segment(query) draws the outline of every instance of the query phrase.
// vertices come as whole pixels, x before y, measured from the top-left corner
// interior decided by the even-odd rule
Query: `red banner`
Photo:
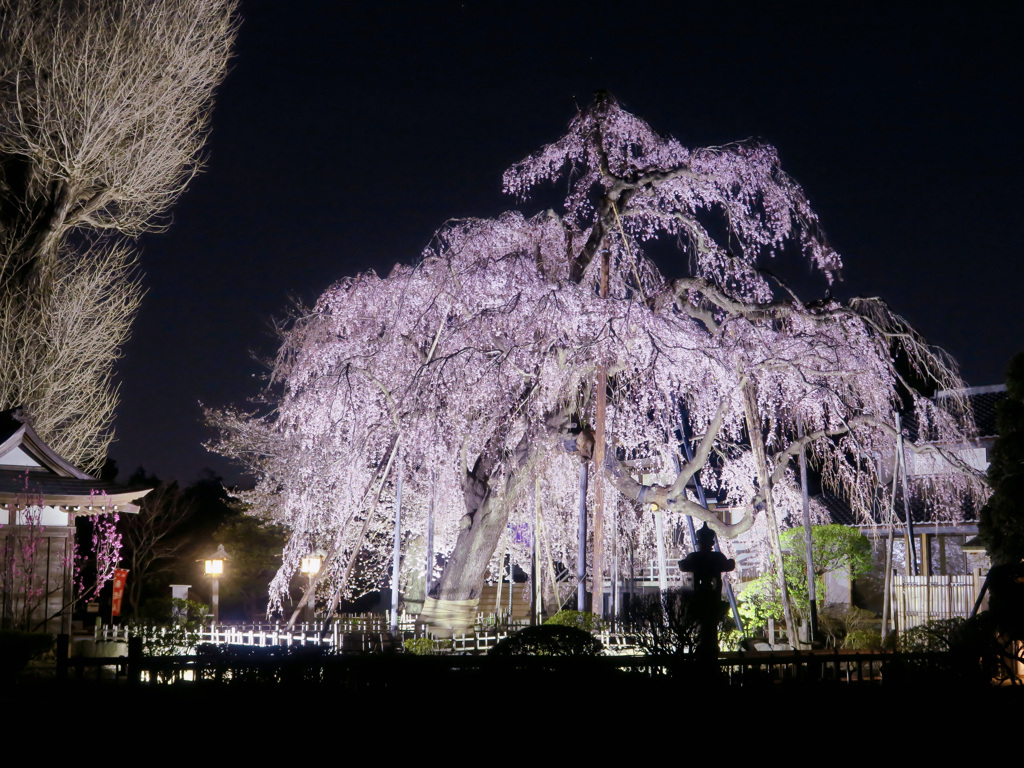
[[[113,583],[112,616],[120,616],[122,601],[127,575],[129,571],[126,569],[115,569],[113,579]]]

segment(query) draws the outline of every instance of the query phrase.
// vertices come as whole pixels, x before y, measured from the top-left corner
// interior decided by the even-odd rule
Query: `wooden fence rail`
[[[509,679],[519,675],[554,675],[623,682],[622,675],[644,678],[686,677],[701,671],[690,660],[666,657],[617,656],[587,657],[498,657],[478,655],[415,656],[347,655],[333,653],[326,649],[216,649],[205,654],[143,657],[140,639],[131,640],[128,657],[82,658],[59,657],[57,677],[60,681],[79,680],[118,685],[149,686],[163,683],[186,684],[283,684],[294,683],[339,685],[349,691],[403,688],[444,681],[444,685]],[[788,651],[784,652],[724,653],[718,658],[719,683],[727,687],[821,683],[864,686],[905,679],[906,669],[941,673],[949,664],[949,655],[938,653],[900,654],[852,651]]]

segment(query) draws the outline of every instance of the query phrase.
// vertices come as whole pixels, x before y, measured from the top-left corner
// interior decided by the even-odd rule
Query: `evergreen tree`
[[[1024,516],[1021,512],[1021,505],[1024,498],[1024,353],[1020,353],[1011,361],[1007,375],[1007,399],[1000,404],[997,414],[998,436],[992,450],[988,475],[993,494],[980,512],[979,531],[994,565],[1013,565],[1024,559]]]

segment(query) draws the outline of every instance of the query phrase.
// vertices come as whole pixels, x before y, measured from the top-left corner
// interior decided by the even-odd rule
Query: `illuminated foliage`
[[[244,462],[260,479],[247,500],[257,513],[283,524],[290,533],[273,596],[283,595],[302,555],[317,548],[327,552],[321,591],[350,590],[349,566],[377,532],[389,531],[397,474],[401,472],[403,540],[424,537],[432,509],[435,549],[446,558],[430,595],[445,604],[470,605],[507,546],[516,564],[528,561],[534,510],[542,510],[541,540],[555,563],[575,561],[579,462],[593,462],[596,371],[607,370],[609,449],[601,473],[619,492],[609,507],[608,548],[614,527],[643,556],[654,547],[654,524],[645,504],[658,503],[670,529],[691,514],[728,539],[751,529],[771,539],[763,521],[773,515],[783,527],[800,504],[791,469],[803,446],[828,487],[863,516],[888,493],[878,474],[895,453],[895,414],[909,402],[922,428],[948,445],[962,442],[972,423],[963,402],[944,412],[904,384],[892,361],[901,352],[919,377],[948,390],[962,385],[951,360],[927,344],[878,300],[804,302],[763,269],[772,259],[798,258],[826,284],[841,267],[800,187],[782,171],[774,148],[754,141],[693,151],[657,133],[605,94],[573,120],[566,136],[513,166],[504,176],[505,190],[525,201],[541,184],[567,190],[558,210],[450,222],[438,232],[418,262],[396,266],[386,278],[369,272],[338,282],[287,330],[272,372],[271,413],[213,412],[209,418],[222,429],[217,451]],[[982,492],[982,483],[935,447],[907,442],[907,450],[931,453],[946,472],[943,482],[917,486],[914,491],[958,515],[963,497]],[[685,486],[698,471],[705,486],[733,511],[729,520],[702,508]],[[680,422],[683,404],[696,442],[693,461],[686,461],[672,436]],[[378,579],[387,579],[386,556],[379,551]],[[404,559],[403,571],[422,569],[424,564]]]
[[[816,595],[820,609],[826,606],[825,575],[830,572],[842,573],[854,579],[870,570],[873,563],[870,541],[856,529],[840,525],[812,526],[813,567],[816,580]],[[811,614],[807,580],[804,531],[803,527],[793,527],[782,533],[784,571],[793,605],[799,615],[805,618]],[[763,575],[745,585],[741,598],[740,610],[746,628],[764,627],[770,617],[775,622],[783,619],[783,611],[778,588],[770,575]]]

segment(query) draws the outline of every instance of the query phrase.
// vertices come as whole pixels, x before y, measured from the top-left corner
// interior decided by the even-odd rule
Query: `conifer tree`
[[[993,563],[997,565],[1013,565],[1024,559],[1024,473],[1024,352],[1011,360],[1007,376],[1007,398],[998,406],[997,419],[998,436],[991,452],[988,476],[993,493],[980,513],[979,532]]]

